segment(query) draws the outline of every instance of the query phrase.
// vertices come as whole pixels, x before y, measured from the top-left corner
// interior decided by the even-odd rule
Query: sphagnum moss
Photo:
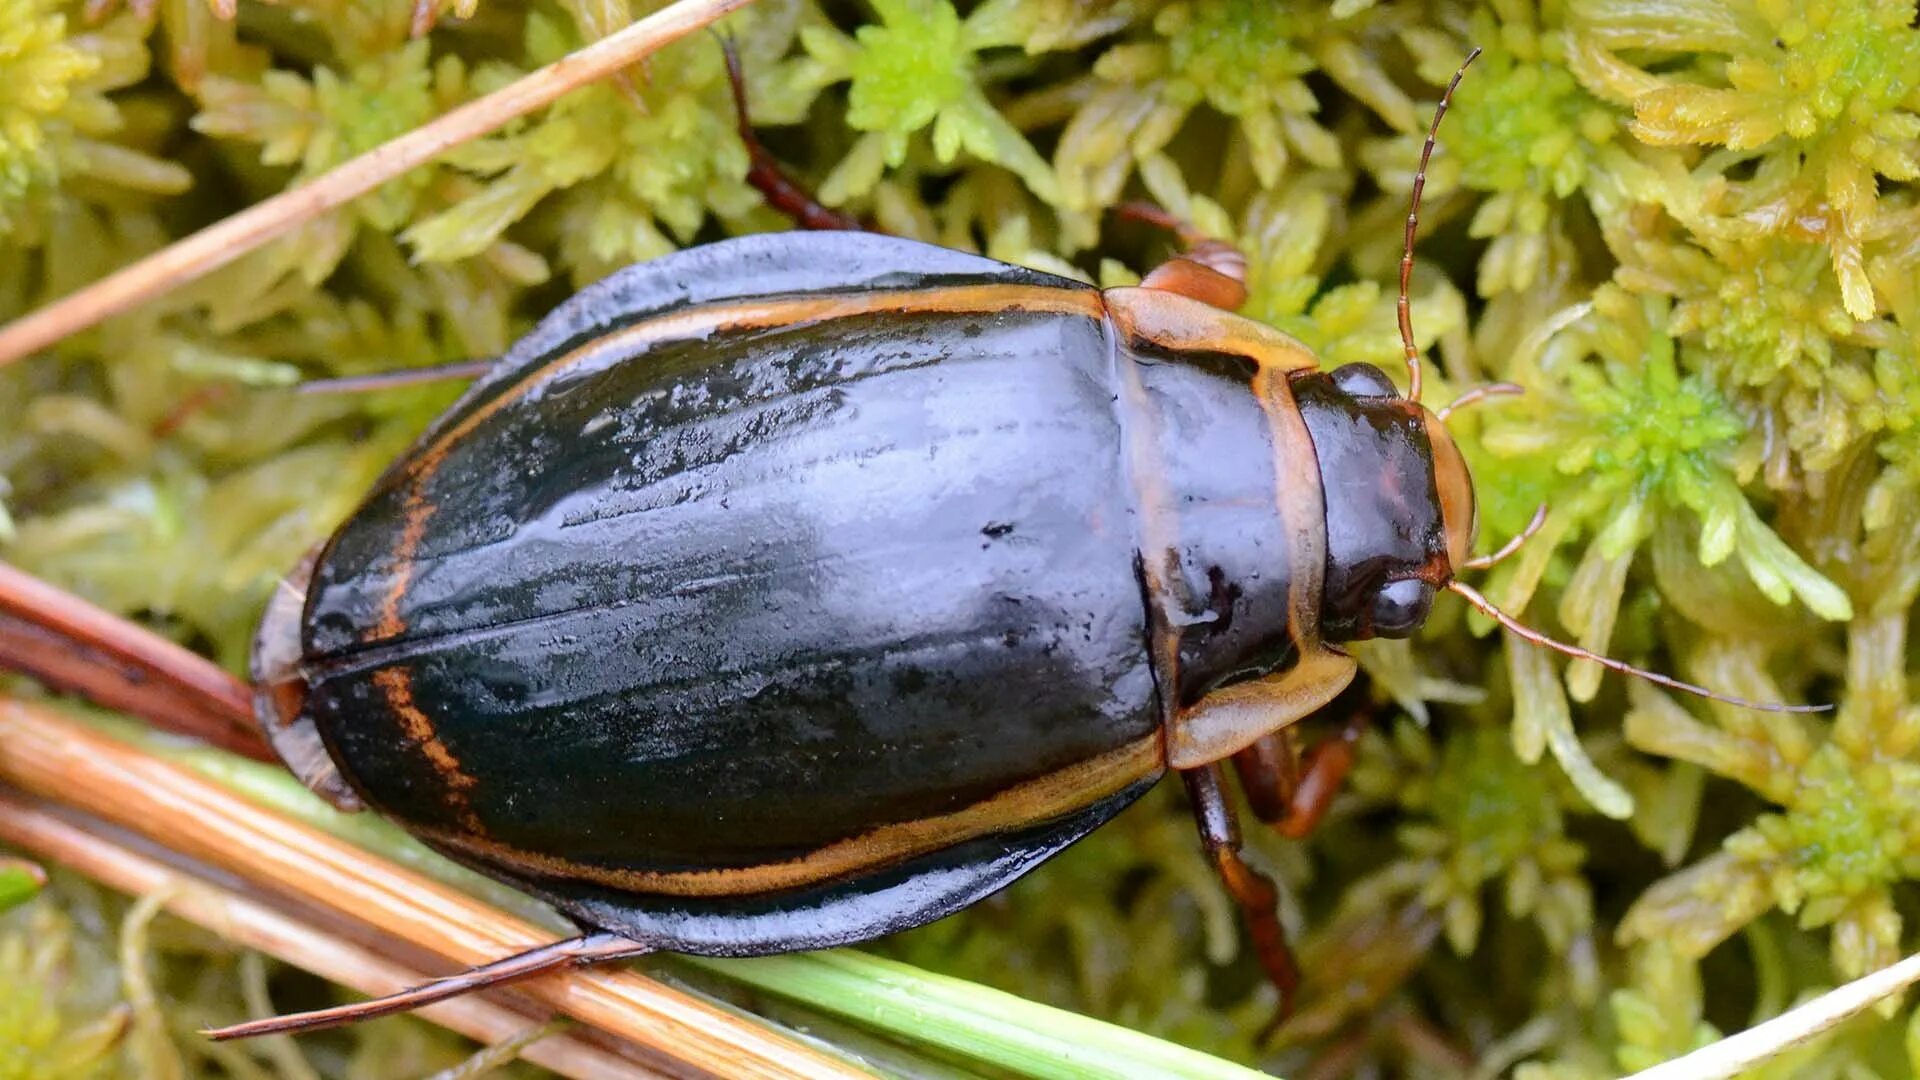
[[[1471,43],[1487,47],[1442,135],[1413,305],[1441,399],[1484,379],[1513,378],[1531,392],[1455,419],[1479,481],[1490,544],[1551,503],[1547,529],[1491,578],[1490,595],[1580,642],[1746,695],[1836,701],[1835,715],[1789,719],[1682,701],[1520,648],[1443,604],[1423,639],[1362,656],[1393,699],[1322,834],[1300,845],[1255,830],[1249,842],[1286,885],[1285,915],[1310,963],[1302,1015],[1271,1044],[1257,1038],[1272,1003],[1169,789],[999,898],[882,949],[1280,1071],[1465,1072],[1477,1057],[1538,1080],[1606,1075],[1663,1060],[1917,946],[1907,922],[1920,869],[1920,718],[1906,633],[1920,576],[1920,203],[1920,38],[1913,4],[1882,0],[1271,4],[1239,0],[875,0],[870,4],[764,0],[735,21],[760,128],[797,175],[892,229],[1099,281],[1131,281],[1169,248],[1104,214],[1120,198],[1151,197],[1248,250],[1252,315],[1298,335],[1331,363],[1396,360],[1391,278],[1405,191],[1430,101]],[[265,592],[447,398],[445,389],[314,400],[279,389],[294,378],[424,364],[497,352],[562,293],[623,263],[733,232],[781,226],[748,189],[717,47],[699,37],[396,181],[221,275],[0,374],[0,556],[237,665]],[[193,0],[126,5],[0,0],[0,317],[15,315],[245,203],[290,185],[660,6],[637,0],[244,3],[233,23]],[[64,886],[4,917],[0,1016],[31,1050],[11,1075],[135,1075],[167,1047],[195,1075],[291,1075],[274,1055],[210,1058],[172,1021],[128,1042],[115,940],[126,906]],[[1920,1068],[1904,1023],[1853,1023],[1770,1071]],[[148,965],[157,999],[176,1021],[231,1017],[244,1003],[196,976],[217,944],[196,937]],[[424,1024],[373,1024],[313,1063],[337,1076],[385,1059],[420,1073],[452,1062]]]

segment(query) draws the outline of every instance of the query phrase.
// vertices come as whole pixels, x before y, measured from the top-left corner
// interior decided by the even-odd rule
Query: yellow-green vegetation
[[[0,927],[0,1075],[8,1080],[103,1080],[110,1077],[174,1080],[205,1076],[313,1080],[319,1076],[423,1077],[460,1066],[472,1056],[472,1048],[457,1037],[416,1021],[376,1021],[353,1039],[308,1055],[287,1044],[249,1052],[197,1038],[192,1032],[232,1013],[226,998],[271,1008],[268,965],[257,955],[240,956],[219,938],[158,915],[160,896],[131,903],[72,878],[56,878],[45,901],[10,916]],[[506,1080],[542,1075],[527,1066],[511,1065],[488,1074]]]
[[[1433,100],[1472,44],[1486,47],[1441,135],[1412,299],[1435,402],[1499,378],[1529,389],[1454,419],[1478,480],[1488,550],[1551,504],[1545,530],[1484,582],[1488,595],[1550,633],[1749,698],[1835,703],[1834,713],[1786,717],[1677,697],[1524,647],[1444,598],[1420,639],[1362,652],[1384,704],[1348,792],[1317,837],[1294,844],[1253,829],[1253,856],[1280,877],[1309,972],[1301,1015],[1263,1043],[1272,1001],[1170,786],[1018,886],[963,915],[876,947],[895,956],[1291,1075],[1342,1075],[1379,1063],[1427,1076],[1605,1077],[1672,1057],[1920,947],[1907,922],[1920,893],[1920,718],[1908,628],[1920,579],[1920,39],[1913,0],[1499,0],[1483,4],[1357,0],[763,0],[734,21],[762,135],[800,178],[886,229],[1106,283],[1136,280],[1171,242],[1105,212],[1123,198],[1149,198],[1244,247],[1251,263],[1249,313],[1299,336],[1328,360],[1397,366],[1393,284],[1405,198]],[[388,185],[218,274],[0,374],[0,556],[238,667],[267,590],[442,405],[449,388],[296,398],[288,382],[491,355],[578,284],[676,247],[783,224],[748,187],[718,45],[701,35]],[[413,38],[414,0],[249,0],[226,22],[197,0],[130,3],[0,0],[0,319],[17,315],[220,216],[305,179],[661,6],[653,0],[438,0],[432,32]],[[236,987],[219,942],[61,880],[0,920],[0,1077],[298,1074],[269,1048],[209,1051],[187,1028],[237,1016],[266,992],[264,967]],[[1920,1016],[1896,1000],[1768,1067],[1768,1075],[1893,1075],[1920,1069]],[[422,1023],[397,1019],[322,1044],[321,1076],[417,1076],[460,1056]],[[276,967],[272,986],[316,987]]]

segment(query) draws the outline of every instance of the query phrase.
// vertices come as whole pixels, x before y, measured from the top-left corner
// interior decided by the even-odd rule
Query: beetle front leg
[[[1180,771],[1191,802],[1206,855],[1245,918],[1258,959],[1280,996],[1276,1022],[1291,1014],[1300,977],[1298,968],[1279,917],[1277,889],[1270,878],[1246,864],[1241,855],[1242,839],[1236,816],[1225,798],[1219,764]]]
[[[1302,840],[1320,824],[1355,763],[1358,741],[1368,725],[1367,714],[1362,710],[1353,711],[1339,733],[1324,739],[1298,754],[1287,728],[1268,735],[1232,756],[1233,764],[1255,816],[1289,838]]]
[[[1244,254],[1234,245],[1206,235],[1190,223],[1154,205],[1131,201],[1116,208],[1118,214],[1172,230],[1185,246],[1185,251],[1148,273],[1141,283],[1143,287],[1176,293],[1230,311],[1237,310],[1247,299],[1247,263]]]

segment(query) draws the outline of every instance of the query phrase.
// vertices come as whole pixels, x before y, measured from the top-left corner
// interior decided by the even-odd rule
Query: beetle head
[[[1293,380],[1295,395],[1314,441],[1327,509],[1327,567],[1321,614],[1323,639],[1333,642],[1408,636],[1425,621],[1436,589],[1453,591],[1509,633],[1536,645],[1668,688],[1727,703],[1774,712],[1817,712],[1832,708],[1749,701],[1659,674],[1551,637],[1521,622],[1454,575],[1458,570],[1485,569],[1512,553],[1542,526],[1547,508],[1541,507],[1525,530],[1494,554],[1469,558],[1477,527],[1474,490],[1465,462],[1444,424],[1450,413],[1491,396],[1520,392],[1512,384],[1492,384],[1471,390],[1435,413],[1421,405],[1422,367],[1411,320],[1409,288],[1421,198],[1440,123],[1464,73],[1481,51],[1476,46],[1455,73],[1437,105],[1414,179],[1401,259],[1397,314],[1410,385],[1404,400],[1378,368],[1354,363],[1323,375],[1317,372]]]
[[[1408,637],[1426,621],[1435,591],[1451,583],[1455,565],[1465,565],[1477,528],[1474,492],[1464,460],[1439,417],[1421,405],[1422,369],[1412,326],[1409,290],[1421,199],[1440,124],[1465,71],[1482,52],[1476,46],[1454,74],[1438,102],[1414,177],[1399,276],[1398,323],[1409,375],[1408,393],[1403,399],[1382,371],[1368,364],[1348,364],[1323,376],[1317,373],[1295,379],[1292,387],[1313,438],[1327,509],[1327,560],[1321,611],[1321,633],[1328,642]]]
[[[1425,408],[1400,396],[1383,372],[1369,364],[1350,364],[1331,372],[1300,375],[1291,384],[1314,444],[1325,502],[1327,549],[1320,632],[1328,642],[1407,637],[1424,622],[1436,590],[1444,586],[1472,549],[1475,524],[1475,493],[1463,458],[1440,420]]]

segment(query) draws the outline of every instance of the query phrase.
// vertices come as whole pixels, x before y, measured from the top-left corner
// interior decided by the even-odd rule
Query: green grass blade
[[[931,1045],[1026,1077],[1066,1080],[1113,1077],[1162,1077],[1171,1080],[1244,1080],[1265,1074],[1134,1031],[961,980],[931,973],[893,961],[845,949],[825,952],[740,960],[686,959],[689,963],[767,992],[793,998],[917,1043]]]

